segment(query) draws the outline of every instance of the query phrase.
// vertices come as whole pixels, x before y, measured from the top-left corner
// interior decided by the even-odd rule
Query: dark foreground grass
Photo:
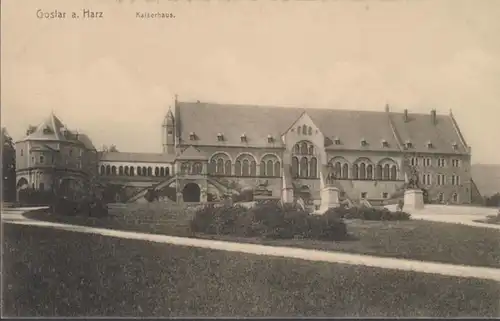
[[[258,244],[294,247],[330,251],[337,251],[378,256],[446,263],[500,268],[500,230],[447,223],[425,221],[421,220],[399,221],[373,221],[347,220],[347,229],[350,236],[350,240],[334,242],[301,239],[273,240],[257,238],[196,234],[191,233],[189,229],[189,222],[190,214],[168,213],[155,214],[155,210],[140,209],[131,214],[126,210],[112,214],[117,215],[101,219],[91,219],[83,217],[51,216],[43,212],[25,214],[30,218],[65,223],[141,232],[222,240]]]
[[[498,283],[473,279],[464,279],[390,270],[250,255],[129,240],[44,228],[4,224],[4,253],[3,262],[4,314],[8,316],[125,316],[133,317],[168,316],[394,316],[458,317],[463,316],[490,317],[499,316],[500,287]]]

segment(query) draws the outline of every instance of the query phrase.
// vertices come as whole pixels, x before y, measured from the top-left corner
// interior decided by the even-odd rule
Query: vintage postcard
[[[500,317],[500,105],[500,0],[353,1],[121,0],[6,0],[1,2],[1,101],[2,153],[1,217],[2,221],[2,317],[255,317],[354,317]]]

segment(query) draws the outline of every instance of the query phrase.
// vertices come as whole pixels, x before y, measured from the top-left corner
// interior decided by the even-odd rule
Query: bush
[[[348,209],[340,207],[338,208],[334,208],[327,210],[324,215],[333,218],[344,219],[358,219],[374,221],[389,221],[410,220],[411,215],[405,212],[401,211],[392,212],[386,208],[377,208],[359,207],[355,207]]]
[[[258,236],[266,238],[279,239],[305,238],[327,240],[341,240],[347,238],[347,231],[346,226],[342,219],[335,214],[330,214],[319,216],[311,215],[307,212],[301,210],[289,205],[281,206],[275,202],[270,201],[258,203],[255,207],[248,209],[241,206],[229,206],[217,207],[213,205],[208,205],[198,210],[191,222],[191,228],[193,232],[199,232],[218,235],[225,235],[229,234],[239,236]]]

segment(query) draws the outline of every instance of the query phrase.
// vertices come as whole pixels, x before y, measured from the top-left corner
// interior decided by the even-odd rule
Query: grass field
[[[184,236],[261,244],[347,252],[353,253],[447,263],[492,267],[500,267],[500,230],[454,224],[416,220],[404,221],[366,221],[354,220],[346,221],[351,240],[336,242],[330,242],[310,240],[265,240],[258,238],[252,238],[229,236],[195,235],[189,231],[189,222],[190,214],[186,215],[177,211],[158,213],[157,209],[153,208],[148,210],[143,208],[132,212],[122,210],[112,212],[113,216],[101,219],[91,219],[83,217],[49,216],[45,213],[39,212],[27,214],[29,218],[82,225],[178,236]]]
[[[5,316],[118,316],[139,317],[158,316],[352,316],[418,316],[441,317],[476,316],[488,317],[499,316],[500,287],[498,283],[473,279],[463,279],[391,270],[258,256],[121,239],[44,228],[4,224],[3,306]]]

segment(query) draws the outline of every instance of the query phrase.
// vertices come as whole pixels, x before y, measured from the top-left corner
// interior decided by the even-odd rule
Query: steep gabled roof
[[[462,143],[462,139],[455,125],[451,116],[447,115],[436,115],[436,123],[433,122],[431,114],[418,114],[408,113],[408,120],[406,121],[403,113],[391,113],[396,130],[401,138],[403,145],[407,140],[412,143],[413,147],[407,150],[411,152],[437,153],[466,154],[469,152]],[[428,142],[432,142],[432,148],[428,148]],[[454,142],[458,145],[456,151],[453,146]]]
[[[431,114],[409,114],[409,122],[404,122],[402,113],[326,109],[277,107],[246,105],[233,105],[206,103],[178,102],[176,108],[178,131],[182,138],[184,144],[225,146],[254,147],[282,147],[282,143],[279,137],[288,130],[293,123],[300,117],[303,112],[307,113],[325,136],[327,141],[326,148],[332,150],[342,150],[399,151],[401,145],[408,139],[412,142],[414,147],[411,151],[450,153],[464,153],[468,152],[461,142],[461,138],[450,117],[438,115],[436,124],[433,123]],[[432,142],[434,148],[428,150],[427,145],[428,140]],[[275,138],[273,143],[268,142],[268,134]],[[217,137],[219,133],[223,135],[223,141],[219,141]],[[195,140],[190,140],[190,133],[195,133]],[[458,145],[458,150],[452,149],[455,141]],[[334,144],[335,138],[339,138],[340,144]],[[245,133],[246,141],[240,140]],[[360,144],[362,140],[366,141],[365,145]],[[387,145],[383,145],[384,140]]]
[[[61,129],[65,127],[57,116],[52,112],[51,115],[36,127],[35,131],[21,140],[41,140],[60,141],[67,140],[63,134],[61,133]]]
[[[98,155],[100,161],[107,161],[126,162],[149,163],[168,163],[173,161],[173,155],[164,154],[156,153],[140,153],[118,152],[99,152]]]
[[[177,160],[207,160],[208,156],[192,146],[188,146],[179,156],[176,157]]]

